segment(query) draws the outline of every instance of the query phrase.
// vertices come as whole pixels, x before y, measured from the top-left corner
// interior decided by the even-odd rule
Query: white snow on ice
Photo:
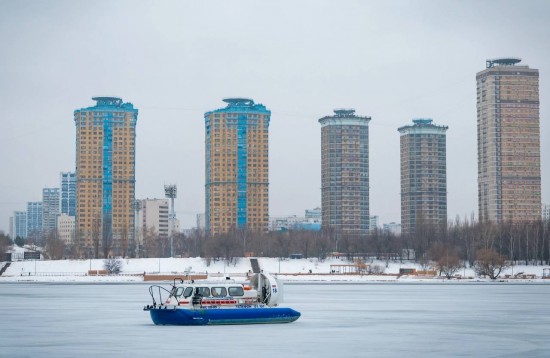
[[[225,260],[211,260],[198,258],[156,258],[122,259],[122,270],[120,275],[100,276],[88,276],[88,270],[104,270],[104,259],[68,260],[32,260],[12,262],[0,278],[0,282],[15,282],[20,281],[33,282],[143,282],[143,274],[182,274],[187,271],[194,273],[206,273],[211,278],[222,278],[227,276],[237,279],[245,280],[248,273],[252,270],[249,258],[236,258],[229,262]],[[322,260],[316,258],[298,259],[258,258],[259,265],[263,271],[275,274],[285,282],[324,282],[328,283],[351,282],[458,282],[491,281],[477,277],[471,268],[460,269],[457,273],[459,279],[447,280],[443,277],[398,276],[400,268],[414,268],[418,270],[422,269],[417,263],[402,261],[378,261],[374,260],[365,263],[372,265],[376,265],[384,269],[384,275],[331,274],[331,265],[348,265],[353,263],[346,259],[333,257]],[[499,277],[499,281],[518,282],[541,282],[550,283],[550,279],[542,279],[544,267],[548,270],[548,266],[534,266],[516,265],[505,270]],[[506,275],[513,276],[519,273],[534,275],[535,279],[507,279]],[[18,247],[16,251],[24,250]],[[5,263],[0,263],[1,268]]]

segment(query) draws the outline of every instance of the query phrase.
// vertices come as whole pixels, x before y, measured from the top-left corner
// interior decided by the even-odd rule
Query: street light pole
[[[175,218],[174,205],[174,200],[177,196],[177,188],[175,184],[171,185],[166,185],[164,186],[165,192],[165,197],[171,199],[171,211],[169,216],[170,232],[170,247],[171,257],[174,257],[173,249],[173,245],[174,223]]]

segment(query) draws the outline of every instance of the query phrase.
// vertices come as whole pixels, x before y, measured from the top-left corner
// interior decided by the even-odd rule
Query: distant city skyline
[[[0,39],[5,46],[0,61],[0,128],[4,136],[0,144],[0,166],[5,174],[0,179],[0,231],[9,232],[9,217],[26,209],[26,203],[41,200],[42,189],[59,186],[59,173],[75,170],[73,111],[96,95],[117,95],[135,104],[140,110],[140,121],[136,130],[136,198],[163,197],[164,183],[178,184],[177,215],[183,227],[195,226],[196,214],[205,212],[204,112],[218,107],[220,98],[243,96],[270,105],[269,216],[299,215],[305,209],[321,205],[321,143],[317,119],[337,108],[353,108],[376,119],[370,125],[370,215],[378,215],[381,224],[400,221],[399,135],[395,130],[414,117],[431,117],[453,129],[447,135],[448,199],[448,220],[478,214],[476,76],[488,59],[517,55],[540,73],[541,202],[550,204],[550,130],[548,81],[550,50],[546,44],[550,34],[547,19],[550,12],[549,2],[483,1],[370,1],[337,3],[329,1],[261,3],[250,1],[200,3],[127,1],[88,3],[61,0],[38,2],[0,2]]]

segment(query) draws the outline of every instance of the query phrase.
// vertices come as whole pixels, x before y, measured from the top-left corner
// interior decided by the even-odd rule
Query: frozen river
[[[316,285],[298,284],[285,286],[285,305],[300,311],[303,317],[292,324],[197,327],[154,326],[147,312],[142,311],[142,307],[151,302],[146,284],[26,284],[0,284],[0,357],[7,357],[221,357],[433,357],[550,357],[550,284],[374,284]]]

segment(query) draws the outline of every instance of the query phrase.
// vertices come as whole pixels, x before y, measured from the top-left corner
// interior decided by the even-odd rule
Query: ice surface
[[[142,311],[142,307],[150,302],[146,284],[48,284],[2,283],[0,289],[0,357],[162,357],[166,356],[215,357],[233,356],[272,358],[291,357],[547,357],[550,350],[548,331],[550,324],[550,285],[538,284],[509,285],[505,284],[455,284],[443,285],[347,284],[343,285],[291,284],[285,286],[285,305],[302,312],[301,319],[291,324],[199,327],[154,326],[147,312]]]

